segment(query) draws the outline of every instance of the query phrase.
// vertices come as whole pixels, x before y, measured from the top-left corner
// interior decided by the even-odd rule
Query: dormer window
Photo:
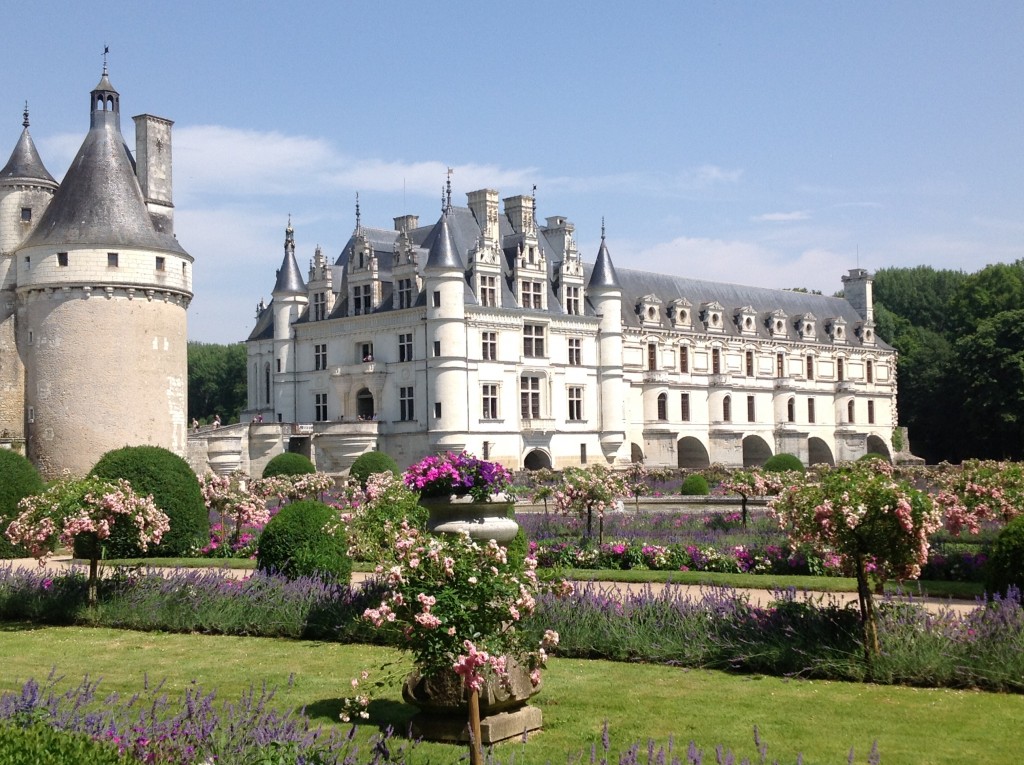
[[[722,331],[724,329],[723,320],[724,307],[716,301],[702,304],[702,320],[706,329]]]
[[[846,343],[846,320],[840,317],[829,320],[826,326],[826,330],[834,343]]]
[[[772,337],[777,338],[781,338],[786,336],[787,328],[787,315],[780,308],[768,314],[765,318],[765,325]]]
[[[812,313],[806,313],[797,317],[796,322],[797,331],[801,339],[807,341],[816,339],[816,325],[817,319]]]
[[[646,325],[661,325],[661,308],[662,300],[652,293],[641,297],[636,307],[637,313],[642,323]]]
[[[675,327],[681,328],[689,326],[691,321],[690,314],[691,304],[685,298],[673,300],[670,305],[669,314]]]
[[[874,345],[876,341],[876,337],[874,331],[875,326],[873,322],[865,322],[857,325],[856,333],[864,345]]]
[[[752,307],[747,306],[737,310],[734,319],[737,327],[742,334],[748,335],[752,335],[756,333],[756,324],[755,317],[756,313]]]

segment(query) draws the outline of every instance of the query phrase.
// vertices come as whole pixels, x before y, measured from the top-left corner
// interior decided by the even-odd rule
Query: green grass
[[[585,763],[606,719],[610,723],[613,751],[652,736],[662,744],[673,734],[682,750],[692,738],[713,757],[713,747],[720,743],[757,761],[751,737],[755,723],[769,747],[769,758],[792,764],[800,750],[806,763],[845,763],[851,745],[862,763],[876,738],[885,764],[1017,763],[1020,759],[1017,730],[1024,713],[1024,696],[744,676],[650,665],[554,659],[545,675],[543,691],[535,700],[544,713],[544,731],[527,742],[502,745],[499,759],[523,764],[566,761],[567,753],[580,752]],[[15,690],[29,677],[41,679],[55,666],[70,687],[86,674],[102,680],[101,690],[131,693],[141,688],[145,674],[151,681],[166,678],[168,691],[181,691],[194,679],[207,689],[217,689],[220,700],[235,698],[252,684],[278,686],[277,703],[284,708],[303,708],[319,723],[336,726],[340,699],[350,691],[349,680],[360,671],[397,658],[410,666],[402,654],[387,649],[306,641],[134,632],[105,629],[40,627],[0,622],[0,690]],[[386,723],[401,731],[414,710],[401,702],[397,687],[391,687],[371,705],[372,725],[360,726],[364,736]],[[461,748],[423,743],[417,762],[455,763],[462,754]]]

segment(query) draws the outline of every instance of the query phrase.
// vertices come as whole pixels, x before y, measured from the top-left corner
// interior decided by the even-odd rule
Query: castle
[[[896,352],[874,334],[871,274],[858,268],[842,278],[845,298],[712,282],[615,268],[603,229],[594,264],[584,263],[576,245],[574,225],[562,215],[537,223],[534,196],[511,196],[499,204],[499,193],[488,188],[468,193],[466,207],[452,205],[450,180],[439,218],[424,226],[414,214],[395,217],[393,229],[364,227],[357,201],[355,230],[334,264],[317,247],[305,279],[296,259],[295,233],[289,220],[270,304],[258,306],[256,324],[248,339],[248,428],[238,433],[223,433],[210,462],[257,472],[270,455],[284,449],[308,453],[322,471],[343,472],[362,451],[378,448],[406,466],[429,452],[464,449],[515,469],[642,462],[655,467],[756,466],[773,454],[787,451],[809,464],[852,460],[872,451],[892,458],[891,434],[896,421]]]
[[[0,176],[0,445],[23,450],[47,478],[64,472],[84,475],[104,452],[126,445],[155,444],[184,455],[187,435],[187,308],[192,297],[192,257],[178,244],[173,231],[171,121],[150,115],[135,116],[136,156],[129,152],[120,128],[120,95],[110,83],[105,61],[102,76],[90,95],[90,128],[73,162],[59,185],[45,168],[30,135],[27,106],[21,136]]]

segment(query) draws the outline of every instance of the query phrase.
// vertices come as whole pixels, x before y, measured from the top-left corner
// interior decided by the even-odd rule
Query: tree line
[[[973,274],[925,267],[880,269],[874,276],[876,334],[898,350],[898,397],[899,423],[908,427],[912,451],[930,462],[959,462],[968,458],[1021,460],[1024,456],[1024,261],[990,265]]]
[[[211,422],[215,415],[219,415],[223,424],[237,422],[241,411],[247,407],[247,379],[246,368],[247,352],[244,342],[227,345],[190,341],[187,347],[188,369],[188,415],[190,423],[193,418],[204,424]]]

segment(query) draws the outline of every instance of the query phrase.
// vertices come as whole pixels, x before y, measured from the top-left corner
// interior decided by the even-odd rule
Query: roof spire
[[[30,126],[29,117],[28,103],[26,99],[23,115],[23,127],[27,129]]]
[[[602,217],[601,232],[601,239],[603,243],[605,239],[605,219],[603,215]]]
[[[359,193],[357,190],[355,200],[355,208],[356,224],[355,229],[357,234],[361,232],[361,211],[359,197]]]
[[[450,212],[452,208],[451,198],[452,199],[451,177],[454,171],[453,167],[447,167],[447,176],[445,198],[443,201],[443,212]]]

